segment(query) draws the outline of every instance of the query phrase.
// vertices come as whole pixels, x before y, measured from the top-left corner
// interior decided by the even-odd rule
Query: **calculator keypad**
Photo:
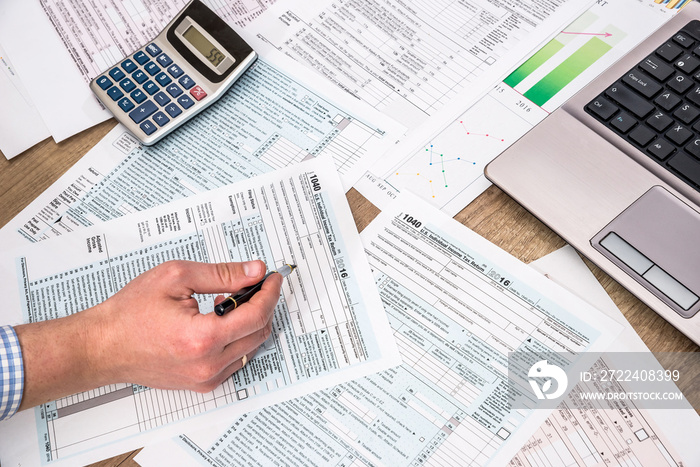
[[[151,135],[181,115],[183,111],[192,107],[207,96],[206,92],[176,63],[155,44],[151,43],[113,67],[95,80],[97,84],[129,117],[134,123],[138,124],[145,135]]]

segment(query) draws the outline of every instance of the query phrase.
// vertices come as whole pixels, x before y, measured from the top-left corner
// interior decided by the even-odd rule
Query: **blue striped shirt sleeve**
[[[19,407],[22,397],[24,385],[24,371],[21,350],[17,336],[14,330],[11,326],[0,326],[0,421],[9,418],[15,414]]]

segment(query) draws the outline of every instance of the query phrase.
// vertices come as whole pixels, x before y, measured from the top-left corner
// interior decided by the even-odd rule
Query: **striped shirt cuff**
[[[11,326],[0,326],[0,421],[9,418],[17,412],[22,398],[24,383],[24,373],[21,349],[19,343],[17,336],[14,330]]]

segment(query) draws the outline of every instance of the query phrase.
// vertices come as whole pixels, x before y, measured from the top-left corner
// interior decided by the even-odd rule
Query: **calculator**
[[[219,99],[250,66],[257,59],[257,55],[247,43],[223,20],[199,0],[193,0],[175,17],[155,39],[116,64],[91,81],[90,87],[105,107],[145,145],[154,144]]]

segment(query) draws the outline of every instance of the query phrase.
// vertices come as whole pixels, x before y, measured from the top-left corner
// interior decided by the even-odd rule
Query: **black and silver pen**
[[[260,290],[264,282],[271,274],[278,273],[283,277],[287,277],[296,267],[296,265],[287,264],[276,271],[268,272],[263,279],[257,283],[253,285],[240,290],[237,294],[228,297],[215,306],[214,310],[217,315],[221,316],[235,309],[244,303],[250,300],[253,295]]]

